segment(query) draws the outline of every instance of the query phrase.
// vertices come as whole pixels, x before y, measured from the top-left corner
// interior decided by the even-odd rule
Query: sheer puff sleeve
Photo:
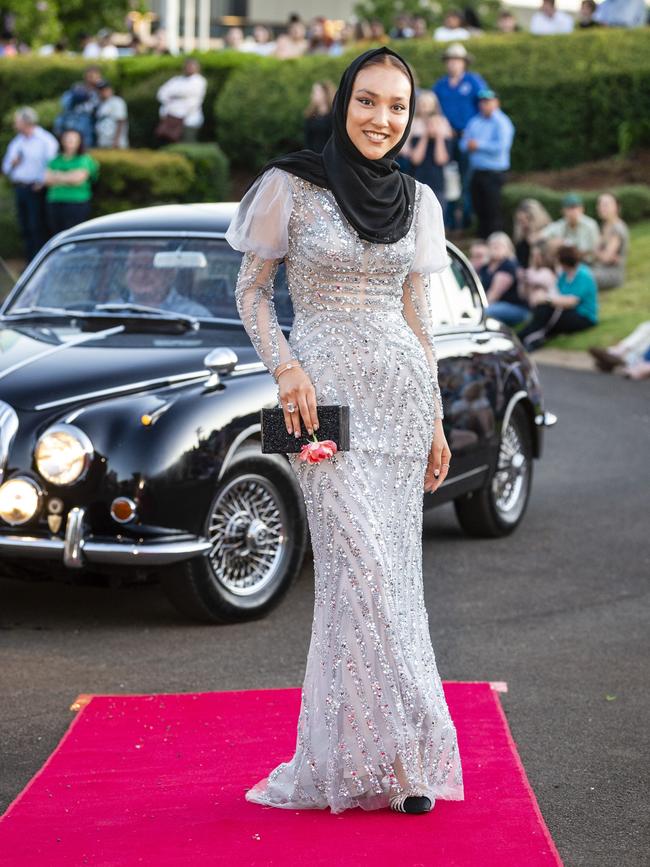
[[[444,270],[449,261],[446,248],[443,215],[441,206],[431,188],[420,183],[420,199],[416,218],[414,259],[403,285],[402,301],[403,305],[403,315],[423,346],[432,376],[434,417],[441,420],[444,415],[438,379],[437,356],[434,337],[434,324],[432,312],[431,274]]]
[[[236,282],[235,297],[237,309],[245,329],[261,360],[271,373],[282,362],[292,357],[289,345],[278,323],[273,298],[273,284],[279,264],[286,254],[288,246],[288,225],[293,205],[291,181],[287,173],[273,166],[259,177],[242,198],[224,238],[232,247],[244,253]]]

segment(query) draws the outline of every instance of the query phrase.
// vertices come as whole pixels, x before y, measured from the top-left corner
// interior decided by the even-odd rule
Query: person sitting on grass
[[[481,269],[489,263],[490,258],[487,244],[483,239],[479,239],[472,242],[469,249],[469,259],[472,266],[478,275]]]
[[[597,211],[602,223],[600,238],[596,248],[593,270],[599,290],[611,289],[622,285],[625,281],[625,270],[627,253],[629,245],[629,232],[627,227],[620,216],[620,208],[619,201],[613,193],[602,193],[597,199]]]
[[[529,264],[530,253],[532,244],[541,231],[552,222],[548,212],[541,202],[533,198],[525,198],[520,202],[515,211],[513,221],[513,240],[518,261],[522,268],[527,268]]]
[[[560,242],[569,245],[575,245],[578,249],[581,257],[586,263],[591,264],[593,260],[600,236],[600,231],[597,221],[585,214],[584,203],[581,195],[576,193],[569,193],[563,197],[562,206],[563,217],[547,225],[531,239],[534,243],[538,240],[556,240],[559,246]]]
[[[519,292],[518,281],[518,266],[512,241],[505,232],[494,232],[487,239],[489,262],[479,270],[479,276],[485,290],[488,303],[486,315],[512,326],[520,324],[530,317],[530,311],[526,301]]]
[[[532,320],[519,332],[519,336],[528,352],[541,347],[549,337],[564,333],[572,333],[590,328],[598,323],[598,292],[596,283],[590,268],[580,260],[580,255],[576,246],[565,244],[558,249],[557,258],[561,269],[557,285],[557,292],[539,288],[531,294],[529,301],[533,309]]]
[[[530,266],[521,270],[521,281],[523,285],[523,294],[529,303],[531,299],[539,289],[545,290],[549,295],[557,291],[556,256],[551,242],[540,242],[532,246],[530,253]]]
[[[631,379],[638,380],[650,378],[650,320],[641,323],[626,337],[617,343],[606,348],[594,346],[589,347],[589,352],[595,360],[597,368],[603,372],[610,372],[620,367],[623,375]]]

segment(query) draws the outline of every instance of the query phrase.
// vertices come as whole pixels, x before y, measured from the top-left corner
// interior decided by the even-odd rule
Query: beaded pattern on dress
[[[293,198],[286,259],[287,277],[296,316],[287,342],[278,326],[272,299],[272,284],[279,262],[244,253],[236,290],[238,309],[254,347],[269,369],[292,356],[299,358],[315,387],[317,403],[347,403],[350,407],[350,450],[312,466],[288,455],[304,496],[314,554],[315,605],[293,758],[280,764],[245,794],[248,801],[291,809],[329,807],[334,813],[357,806],[370,810],[389,806],[390,798],[402,791],[394,766],[399,758],[408,786],[434,799],[463,800],[463,782],[456,732],[447,707],[432,647],[422,582],[422,503],[425,468],[432,440],[434,418],[443,415],[429,302],[429,275],[409,271],[415,255],[417,215],[424,187],[418,183],[413,219],[408,234],[395,244],[374,244],[360,238],[341,213],[331,192],[287,173]]]

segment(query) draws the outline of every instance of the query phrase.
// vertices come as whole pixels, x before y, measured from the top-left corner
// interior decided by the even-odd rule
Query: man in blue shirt
[[[485,239],[493,232],[502,230],[501,191],[507,172],[510,167],[510,153],[515,131],[512,121],[500,108],[499,99],[493,90],[486,88],[478,92],[479,112],[468,123],[459,144],[461,151],[468,154],[471,174],[471,182],[470,187],[473,206],[478,218],[478,236]]]
[[[641,27],[646,23],[647,13],[644,0],[604,0],[598,6],[593,16],[593,20],[602,25],[620,27]]]
[[[462,220],[456,217],[456,203],[448,203],[446,221],[447,227],[452,229],[460,227],[466,228],[470,225],[472,212],[470,189],[469,162],[466,153],[460,151],[458,145],[468,121],[479,111],[478,92],[488,87],[485,81],[478,73],[469,72],[467,68],[472,58],[462,43],[455,43],[448,46],[442,56],[448,73],[433,85],[432,89],[437,97],[442,111],[451,125],[454,135],[450,150],[450,159],[458,163],[463,190],[462,201]]]
[[[531,318],[518,335],[527,351],[533,351],[541,347],[548,337],[563,333],[572,333],[590,328],[598,323],[599,309],[596,281],[589,267],[580,260],[580,254],[576,245],[564,244],[558,250],[557,259],[561,269],[556,290],[550,292],[544,289],[538,289],[529,298],[533,313]]]
[[[26,261],[30,261],[44,244],[48,237],[45,204],[44,177],[48,162],[55,157],[59,149],[58,141],[51,133],[39,126],[37,113],[30,106],[16,110],[14,117],[14,124],[17,134],[10,142],[2,162],[2,171],[14,185],[17,214],[25,246]]]

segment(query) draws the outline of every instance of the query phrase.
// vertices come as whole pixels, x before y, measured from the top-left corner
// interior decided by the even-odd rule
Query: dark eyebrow
[[[375,93],[370,90],[366,88],[361,88],[356,91],[356,93],[362,93],[364,92],[368,94],[373,97],[377,97],[379,94]],[[390,98],[394,100],[405,101],[409,100],[403,96],[394,96]]]

